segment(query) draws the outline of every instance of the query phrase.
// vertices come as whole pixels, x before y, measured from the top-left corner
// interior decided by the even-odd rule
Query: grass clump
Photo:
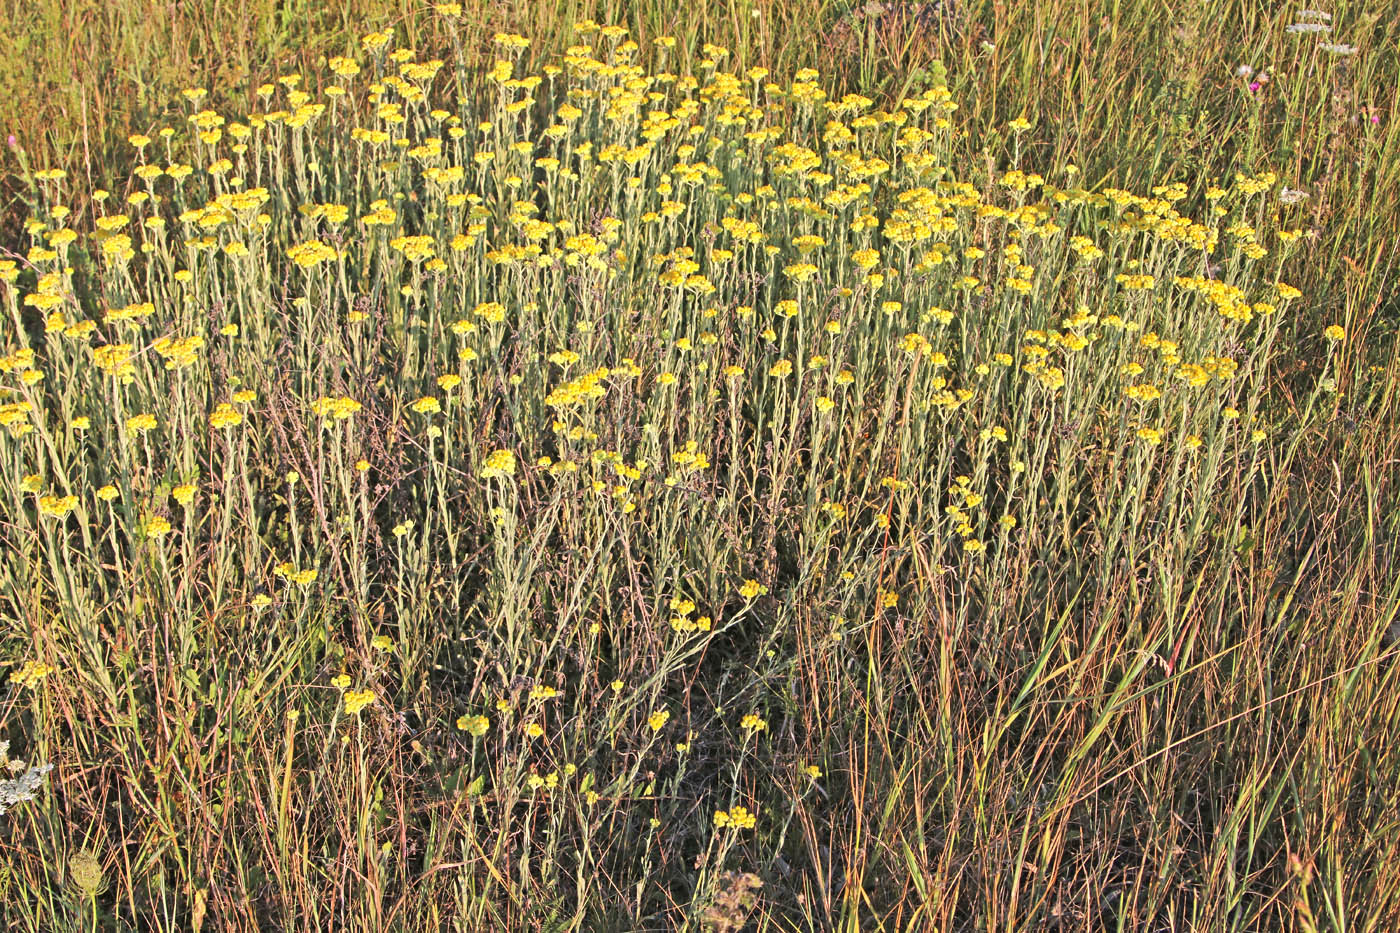
[[[200,86],[182,92],[182,119],[129,138],[134,163],[112,191],[80,189],[61,168],[35,172],[24,240],[0,266],[6,317],[0,492],[10,504],[0,591],[5,656],[20,662],[4,713],[55,766],[53,790],[7,814],[12,926],[24,928],[704,929],[983,929],[1330,926],[1395,918],[1395,800],[1394,579],[1374,551],[1394,522],[1382,471],[1394,439],[1336,427],[1347,393],[1367,418],[1389,411],[1394,384],[1360,360],[1353,317],[1306,315],[1307,208],[1272,170],[1239,172],[1202,187],[1164,176],[1135,188],[1085,183],[1082,169],[1035,144],[1035,120],[1016,116],[969,146],[954,81],[876,99],[825,88],[817,72],[731,64],[727,47],[632,40],[625,28],[582,21],[562,56],[527,68],[528,40],[500,32],[484,76],[458,55],[423,56],[378,30],[316,72],[286,73],[254,89],[252,111],[217,109]],[[456,4],[438,8],[448,46],[464,44]],[[1365,494],[1320,512],[1348,477]]]

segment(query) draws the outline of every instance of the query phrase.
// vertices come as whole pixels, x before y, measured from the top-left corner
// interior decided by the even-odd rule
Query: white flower
[[[1254,74],[1254,70],[1249,64],[1240,64],[1235,71],[1236,76],[1245,79],[1251,78]]]
[[[1298,12],[1297,17],[1299,21],[1308,20],[1318,20],[1324,22],[1329,22],[1333,19],[1331,14],[1318,10],[1306,9]]]
[[[45,775],[54,768],[52,764],[46,764],[27,767],[22,760],[8,758],[9,741],[0,741],[0,763],[14,773],[24,772],[12,780],[0,780],[0,815],[19,803],[33,800],[36,792],[43,783]]]
[[[1318,47],[1324,51],[1330,53],[1343,56],[1355,55],[1358,49],[1354,46],[1342,43],[1320,43]]]
[[[1323,23],[1305,22],[1297,22],[1285,28],[1286,32],[1294,34],[1330,32],[1332,27]]]
[[[1297,189],[1291,189],[1285,186],[1281,190],[1278,197],[1280,202],[1286,205],[1296,204],[1304,200],[1309,196],[1307,192]]]

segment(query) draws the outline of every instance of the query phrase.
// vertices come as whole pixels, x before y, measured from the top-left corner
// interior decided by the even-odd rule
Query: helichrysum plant
[[[149,849],[112,909],[133,918],[152,904],[158,875],[171,904],[220,884],[261,901],[260,915],[379,929],[412,901],[421,923],[523,929],[531,910],[735,929],[763,898],[802,895],[810,910],[865,909],[854,880],[873,859],[906,871],[934,837],[991,840],[962,755],[1020,741],[1035,778],[1013,806],[1044,815],[1005,864],[1030,861],[1060,813],[1093,793],[1075,774],[1105,728],[1154,677],[1199,665],[1234,621],[1197,612],[1224,587],[1252,515],[1292,456],[1301,421],[1278,422],[1266,394],[1303,294],[1290,283],[1299,231],[1278,221],[1276,173],[1240,174],[1196,196],[1178,179],[1140,191],[1084,186],[1072,167],[1035,164],[1019,145],[1032,120],[1012,121],[1003,158],[963,165],[954,156],[959,104],[943,85],[880,106],[860,95],[828,96],[817,73],[730,68],[726,49],[708,45],[690,62],[665,37],[642,47],[621,29],[584,22],[568,54],[529,73],[523,37],[501,34],[485,79],[373,33],[317,74],[288,74],[254,90],[248,112],[209,110],[203,88],[186,90],[181,120],[130,139],[131,175],[114,191],[80,191],[60,170],[35,173],[39,195],[14,259],[0,261],[5,322],[0,394],[5,606],[17,651],[45,651],[61,674],[29,668],[11,678],[21,703],[53,728],[75,697],[114,737],[65,794],[99,778]],[[946,775],[906,784],[870,761],[898,762],[906,739],[922,742]],[[870,806],[908,833],[888,851],[865,848]],[[990,653],[1019,658],[1014,691],[990,679]],[[37,790],[42,769],[5,783],[5,807]],[[1339,325],[1324,334],[1331,361],[1345,346]],[[953,677],[985,678],[978,690],[952,691]],[[867,882],[882,910],[898,893]],[[1322,412],[1321,387],[1298,404]]]

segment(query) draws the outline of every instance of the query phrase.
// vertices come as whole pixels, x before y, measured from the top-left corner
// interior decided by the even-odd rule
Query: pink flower
[[[1254,81],[1249,84],[1249,90],[1252,92],[1257,92],[1262,85],[1259,81]]]

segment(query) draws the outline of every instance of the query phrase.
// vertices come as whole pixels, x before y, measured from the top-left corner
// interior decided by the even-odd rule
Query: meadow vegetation
[[[16,27],[0,39],[6,169],[0,264],[0,765],[3,928],[17,930],[1388,930],[1400,925],[1400,709],[1395,258],[1397,18],[1384,2],[1313,11],[1259,3],[676,3],[251,5],[185,4],[163,18],[144,0],[6,5]]]

